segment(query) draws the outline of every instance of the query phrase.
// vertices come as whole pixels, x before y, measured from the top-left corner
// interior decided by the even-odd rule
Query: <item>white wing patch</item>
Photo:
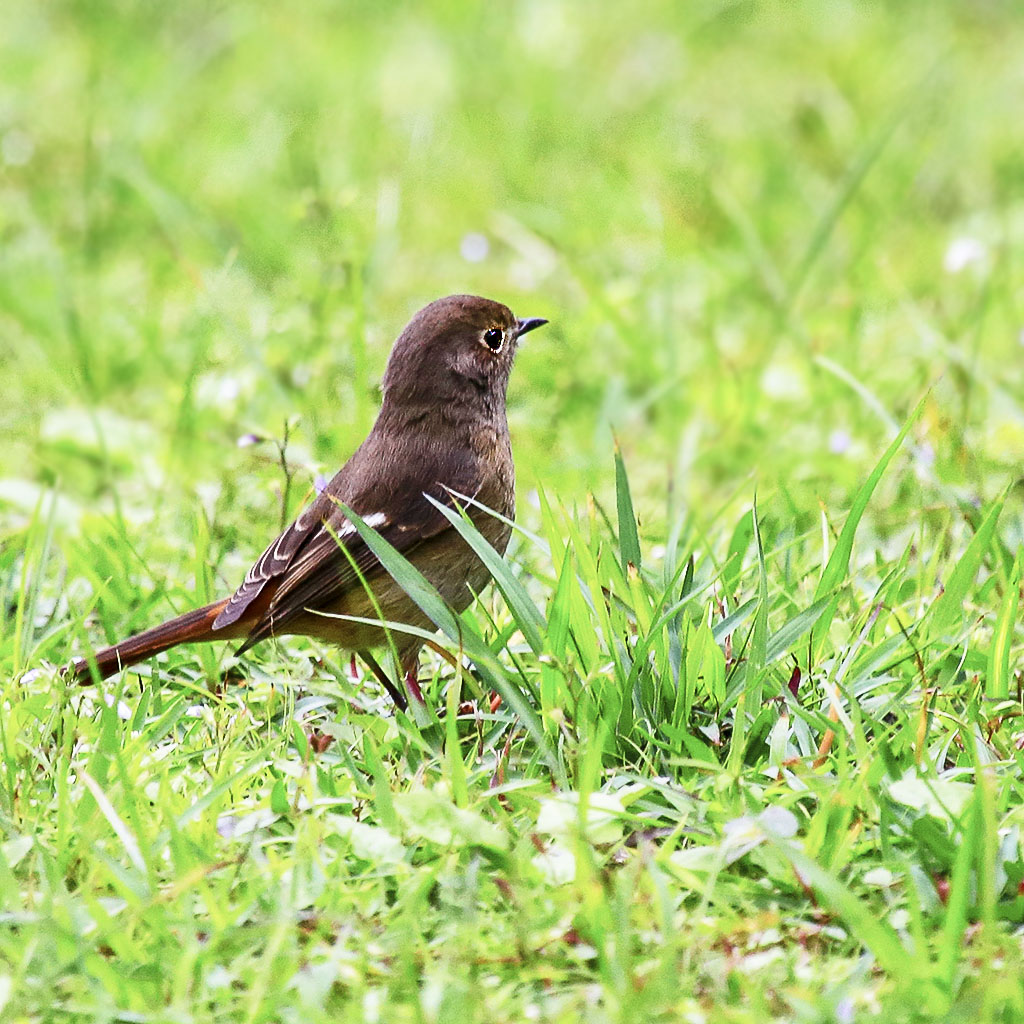
[[[377,529],[388,522],[388,516],[384,513],[377,513],[362,517],[364,524],[373,529]],[[342,529],[338,531],[338,535],[339,539],[352,535],[356,532],[355,526],[350,523],[346,523]]]

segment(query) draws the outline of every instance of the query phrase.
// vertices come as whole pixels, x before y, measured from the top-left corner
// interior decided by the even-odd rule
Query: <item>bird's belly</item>
[[[384,646],[389,642],[382,627],[366,622],[353,622],[352,617],[405,625],[432,631],[436,628],[429,618],[390,575],[382,573],[368,583],[373,595],[372,601],[364,587],[354,587],[331,605],[315,612],[310,610],[288,622],[282,632],[300,635],[312,635],[349,650],[356,650]],[[423,544],[412,552],[410,560],[450,607],[459,612],[463,611],[491,580],[489,570],[460,538],[447,531],[443,537]],[[478,529],[499,554],[504,554],[512,529],[492,516],[478,524]],[[422,639],[395,629],[391,632],[397,648],[418,646]]]

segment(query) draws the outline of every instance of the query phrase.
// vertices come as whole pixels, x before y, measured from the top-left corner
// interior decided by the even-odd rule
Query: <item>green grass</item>
[[[1024,1016],[1024,911],[1021,563],[1024,438],[1024,157],[1018,133],[1024,20],[1012,4],[430,3],[421,6],[47,3],[0,5],[0,686],[0,1020],[148,1022],[1015,1021]],[[237,662],[226,647],[178,650],[94,689],[67,688],[48,667],[233,588],[275,529],[369,429],[390,340],[423,301],[467,289],[552,321],[519,354],[508,405],[520,479],[519,532],[492,592],[456,621],[418,589],[464,668],[422,659],[426,711],[399,713],[336,652],[299,640],[264,644]],[[483,260],[466,259],[474,234],[488,242]]]

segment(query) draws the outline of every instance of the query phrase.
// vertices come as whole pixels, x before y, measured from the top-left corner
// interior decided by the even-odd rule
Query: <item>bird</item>
[[[453,509],[472,498],[465,509],[484,538],[503,556],[510,538],[515,508],[515,472],[506,415],[507,386],[520,338],[549,321],[538,317],[519,319],[501,302],[473,295],[451,295],[432,302],[414,314],[393,345],[382,381],[382,404],[372,429],[357,450],[307,507],[268,546],[233,593],[72,662],[65,671],[82,685],[103,679],[180,644],[241,639],[238,655],[271,636],[306,635],[361,656],[400,707],[408,704],[371,652],[391,642],[408,691],[417,697],[416,670],[423,639],[408,633],[387,634],[383,626],[337,617],[346,616],[434,629],[433,623],[384,568],[349,519],[349,509],[411,561],[456,613],[464,610],[491,579],[489,571],[434,502]]]

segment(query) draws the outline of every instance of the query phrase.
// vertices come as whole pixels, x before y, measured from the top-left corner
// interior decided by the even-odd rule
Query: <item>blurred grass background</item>
[[[1021,258],[1023,154],[1016,129],[1024,24],[1012,4],[601,4],[306,4],[300,9],[188,2],[172,5],[52,3],[6,5],[0,16],[0,226],[0,350],[7,391],[0,415],[6,520],[33,511],[36,486],[57,486],[69,512],[110,508],[116,493],[138,519],[179,514],[200,495],[228,521],[270,514],[275,466],[233,440],[249,430],[280,437],[285,418],[299,414],[293,455],[333,471],[370,426],[389,343],[417,306],[448,291],[480,291],[554,323],[520,355],[509,409],[523,485],[539,480],[569,501],[610,490],[609,429],[627,449],[641,510],[656,518],[668,487],[699,512],[739,494],[784,488],[795,510],[842,502],[886,439],[885,415],[899,421],[929,384],[936,387],[918,436],[923,472],[966,497],[992,496],[1024,460]]]

